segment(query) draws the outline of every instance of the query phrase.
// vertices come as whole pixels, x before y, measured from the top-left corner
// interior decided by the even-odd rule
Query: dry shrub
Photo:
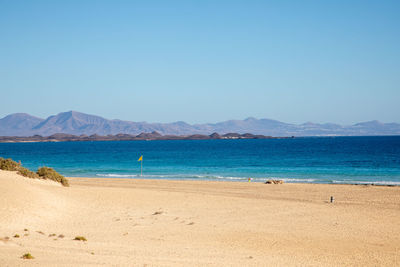
[[[38,176],[35,172],[33,172],[28,169],[21,166],[20,167],[17,173],[17,174],[21,175],[25,177],[34,178],[39,178],[39,174]]]
[[[87,241],[87,239],[85,237],[81,236],[77,236],[73,239],[79,241]]]
[[[0,169],[8,171],[18,171],[21,166],[20,164],[16,162],[11,159],[5,159],[0,157]]]
[[[60,183],[64,186],[69,186],[68,180],[63,176],[57,172],[52,168],[48,167],[42,167],[38,169],[37,173],[41,178],[46,179],[52,180]]]
[[[35,173],[26,168],[21,166],[21,163],[16,162],[11,159],[8,159],[0,158],[0,169],[8,171],[17,171],[18,174],[24,176],[24,177],[35,178],[39,178],[39,176]]]
[[[22,258],[25,259],[34,259],[34,257],[29,253],[27,253],[23,255]]]
[[[16,162],[11,159],[5,159],[0,157],[0,168],[1,170],[12,171],[17,171],[17,174],[21,175],[25,177],[34,178],[39,178],[52,180],[60,183],[64,186],[69,186],[69,183],[67,179],[52,168],[47,167],[43,167],[39,168],[37,172],[33,172],[26,168],[21,166],[21,163]]]

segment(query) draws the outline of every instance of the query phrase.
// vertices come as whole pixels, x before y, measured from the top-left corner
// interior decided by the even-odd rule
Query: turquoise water
[[[247,181],[248,176],[258,183],[273,178],[283,179],[287,182],[330,183],[367,183],[400,185],[400,136],[391,136],[387,137],[350,137],[241,140],[188,140],[154,141],[114,141],[35,143],[0,143],[0,157],[10,158],[21,161],[24,166],[35,170],[40,166],[50,166],[66,176],[79,177],[140,178],[140,163],[136,160],[143,154],[143,178],[154,179],[179,179]]]

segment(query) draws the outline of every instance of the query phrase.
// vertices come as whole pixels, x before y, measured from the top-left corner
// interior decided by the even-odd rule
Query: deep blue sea
[[[323,183],[400,184],[400,136],[389,136],[385,137],[334,137],[279,139],[204,140],[135,141],[54,142],[36,143],[0,143],[0,156],[22,162],[23,166],[35,170],[40,166],[50,166],[66,176],[75,177],[140,178],[140,163],[137,159],[143,154],[143,178],[154,179],[180,179],[205,180],[246,181],[250,177],[257,182],[262,182],[272,178],[282,179],[289,182]]]

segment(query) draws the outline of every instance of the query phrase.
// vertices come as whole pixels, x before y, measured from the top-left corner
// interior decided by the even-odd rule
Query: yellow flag
[[[143,160],[143,156],[139,156],[141,157],[137,160],[139,161],[142,161]]]

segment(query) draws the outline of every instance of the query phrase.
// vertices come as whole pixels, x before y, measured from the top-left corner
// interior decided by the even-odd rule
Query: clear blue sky
[[[400,1],[171,1],[14,1],[0,0],[0,117],[17,112],[25,112],[43,118],[63,111],[74,110],[106,117],[137,121],[168,122],[181,120],[191,123],[214,122],[230,119],[243,119],[247,117],[270,118],[292,123],[312,122],[330,122],[346,124],[376,119],[386,122],[400,122]]]

